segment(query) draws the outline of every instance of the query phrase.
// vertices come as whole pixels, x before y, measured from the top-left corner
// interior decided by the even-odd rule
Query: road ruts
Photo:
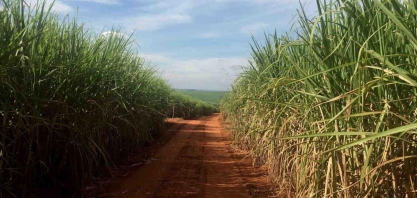
[[[128,176],[124,178],[118,179],[98,197],[146,198],[174,198],[179,197],[224,198],[237,197],[235,198],[248,197],[274,197],[272,189],[267,176],[267,172],[265,168],[253,168],[251,159],[233,150],[227,132],[221,127],[219,113],[211,116],[203,117],[197,120],[177,120],[170,130],[177,133],[167,143],[158,150],[147,163],[133,172]]]

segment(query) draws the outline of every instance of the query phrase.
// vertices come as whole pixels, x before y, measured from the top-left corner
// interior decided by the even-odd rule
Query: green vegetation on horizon
[[[229,92],[227,91],[209,91],[199,90],[181,89],[176,89],[178,92],[192,97],[203,101],[212,104],[219,104],[220,100]]]
[[[196,118],[200,116],[207,115],[209,115],[213,113],[219,112],[218,108],[214,105],[198,99],[192,97],[178,92],[177,91],[173,91],[170,96],[170,109],[168,109],[167,114],[170,117],[180,117],[185,119]]]
[[[33,193],[43,189],[56,190],[69,195],[79,196],[83,186],[89,184],[105,170],[126,160],[128,156],[137,151],[138,146],[150,141],[161,129],[173,106],[186,103],[180,112],[188,117],[211,114],[214,110],[211,105],[177,94],[153,69],[147,67],[131,45],[133,41],[116,33],[104,35],[98,35],[87,29],[75,19],[66,18],[61,22],[55,13],[51,13],[51,7],[46,7],[43,2],[29,9],[23,0],[0,0],[4,7],[0,12],[0,170],[0,197],[33,197]]]
[[[221,103],[221,111],[229,123],[236,141],[242,146],[250,149],[257,160],[268,165],[271,175],[279,190],[288,197],[415,197],[417,190],[417,51],[417,1],[405,0],[317,0],[318,14],[315,18],[307,18],[302,8],[297,18],[299,29],[290,31],[283,35],[266,35],[264,45],[254,40],[252,47],[253,62],[246,68],[235,83],[231,92]]]

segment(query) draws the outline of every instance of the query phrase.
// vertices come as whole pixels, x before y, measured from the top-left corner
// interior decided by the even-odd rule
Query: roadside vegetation
[[[218,105],[223,97],[229,92],[225,91],[214,91],[196,90],[178,89],[176,89],[176,91],[185,95],[188,95],[192,97],[200,100],[214,105]]]
[[[212,104],[206,102],[181,93],[176,91],[172,91],[170,95],[170,101],[169,103],[171,108],[167,110],[167,115],[170,117],[177,117],[187,119],[196,118],[200,116],[209,115],[213,113],[219,112],[218,108]]]
[[[221,110],[233,132],[234,138],[241,146],[250,150],[259,163],[268,164],[270,174],[281,193],[292,197],[415,197],[417,193],[417,56],[417,1],[383,0],[317,0],[318,12],[314,18],[309,18],[302,7],[295,19],[297,28],[282,35],[274,34],[265,36],[265,40],[260,43],[254,39],[252,46],[252,60],[235,83],[230,93],[221,103]]]
[[[161,78],[153,68],[147,67],[132,46],[133,41],[129,37],[123,36],[116,30],[109,34],[97,34],[86,28],[74,18],[67,17],[63,20],[41,1],[30,9],[23,0],[0,0],[2,7],[0,13],[0,197],[30,197],[34,194],[53,189],[62,194],[73,195],[79,194],[84,186],[90,183],[104,171],[122,162],[140,146],[151,141],[163,126],[165,120],[176,101],[186,101],[186,108],[178,110],[178,114],[190,118],[194,116],[211,114],[214,110],[207,104],[175,93],[165,80]]]

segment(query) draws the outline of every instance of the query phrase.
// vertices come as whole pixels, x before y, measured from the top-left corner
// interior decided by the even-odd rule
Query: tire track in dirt
[[[251,158],[241,152],[236,152],[236,150],[232,148],[232,144],[230,134],[222,128],[219,115],[211,118],[206,125],[206,153],[204,161],[207,173],[206,189],[205,198],[212,198],[247,197],[258,198],[275,197],[272,188],[268,175],[266,167],[253,167]]]
[[[220,114],[204,117],[197,120],[177,120],[175,125],[168,132],[174,130],[178,130],[174,136],[152,157],[149,163],[132,172],[129,176],[116,180],[100,197],[150,198],[151,197],[159,198],[192,197],[212,198],[231,197],[272,197],[271,185],[265,168],[254,168],[252,165],[252,160],[241,153],[233,151],[228,133],[220,126]],[[183,124],[180,129],[178,124]]]
[[[176,124],[169,129],[168,132],[176,129],[178,130],[174,136],[149,159],[148,159],[146,164],[140,167],[124,178],[118,178],[107,188],[101,193],[90,197],[152,197],[158,188],[166,173],[184,145],[187,141],[192,131],[202,122],[199,120],[178,120]]]
[[[165,179],[156,192],[154,197],[166,198],[177,197],[201,197],[204,188],[201,185],[204,181],[205,174],[203,166],[204,164],[204,156],[205,146],[204,144],[205,140],[204,123],[197,126],[182,149],[180,150],[179,154],[167,175],[165,175]]]

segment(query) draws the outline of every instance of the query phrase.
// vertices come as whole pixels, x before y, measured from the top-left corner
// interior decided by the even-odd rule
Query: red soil
[[[91,194],[90,197],[120,197],[131,198],[164,197],[168,198],[181,197],[203,197],[208,198],[235,197],[239,198],[244,197],[273,197],[272,187],[268,178],[266,169],[262,167],[253,167],[251,159],[240,153],[237,153],[231,146],[229,135],[220,125],[220,115],[216,114],[211,116],[201,118],[197,120],[187,120],[173,119],[167,120],[173,124],[157,142],[162,142],[148,149],[146,154],[141,155],[133,164],[144,164],[136,168],[132,168],[130,173],[126,176],[117,178],[108,185],[103,187],[102,191]],[[146,161],[143,160],[144,156],[148,156]],[[138,163],[139,160],[144,163]]]

